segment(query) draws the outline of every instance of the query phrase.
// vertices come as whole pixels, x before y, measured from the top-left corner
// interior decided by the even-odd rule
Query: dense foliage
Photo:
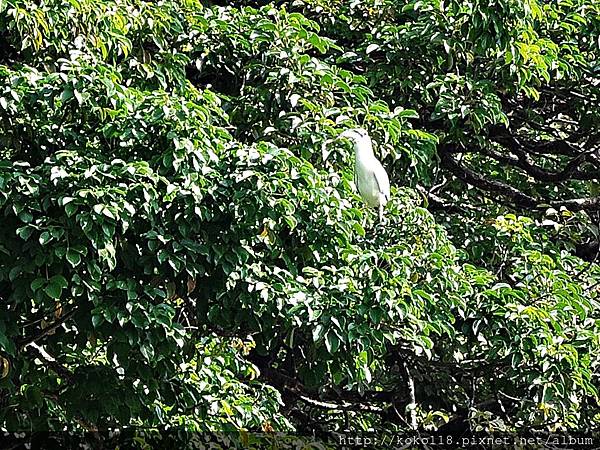
[[[493,7],[481,1],[309,0],[262,5],[249,1],[226,7],[197,0],[6,0],[0,2],[0,422],[3,430],[98,430],[125,425],[227,432],[247,444],[249,430],[286,431],[325,438],[332,431],[388,430],[585,431],[599,426],[600,328],[598,242],[600,146],[600,5],[596,0],[500,1]],[[353,154],[338,134],[353,126],[367,127],[394,185],[384,225],[361,202],[352,185]]]

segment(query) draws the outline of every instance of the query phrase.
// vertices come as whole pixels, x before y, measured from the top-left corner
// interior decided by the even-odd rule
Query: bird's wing
[[[379,161],[373,166],[373,174],[377,183],[379,192],[384,198],[386,202],[390,199],[390,185],[389,178],[385,170]]]

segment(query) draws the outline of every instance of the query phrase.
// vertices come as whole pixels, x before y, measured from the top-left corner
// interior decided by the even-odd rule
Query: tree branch
[[[600,179],[600,172],[596,171],[591,172],[578,170],[578,166],[587,160],[587,154],[582,153],[570,160],[562,170],[557,172],[550,172],[535,165],[527,153],[518,148],[518,142],[513,139],[513,144],[508,148],[514,153],[518,155],[518,158],[507,156],[490,149],[481,149],[480,153],[490,157],[501,163],[522,169],[524,172],[540,181],[555,183],[567,181],[571,179],[588,180]]]
[[[533,208],[537,206],[538,202],[536,199],[508,185],[498,181],[492,180],[488,180],[481,175],[464,166],[459,163],[451,156],[451,152],[447,146],[440,146],[439,153],[443,167],[447,169],[458,178],[465,182],[485,191],[500,194],[512,200],[515,205],[527,208]]]
[[[563,207],[571,211],[596,211],[600,210],[600,197],[580,198],[561,200],[553,200],[536,198],[502,182],[495,180],[489,180],[482,175],[461,164],[452,157],[450,152],[446,146],[439,147],[439,153],[443,166],[461,180],[483,191],[508,198],[514,206],[531,209],[542,210],[552,207],[559,209]]]
[[[73,315],[77,308],[75,306],[72,310],[65,314],[60,318],[44,329],[38,334],[33,336],[26,337],[22,338],[18,344],[19,351],[23,349],[27,346],[31,344],[36,342],[47,335],[51,334]]]
[[[35,352],[37,357],[43,360],[44,364],[55,372],[59,376],[67,381],[71,381],[74,375],[71,371],[62,365],[41,348],[32,342],[28,347]]]
[[[316,400],[305,395],[297,395],[298,398],[304,402],[312,406],[329,410],[357,411],[362,412],[370,412],[380,414],[384,412],[382,408],[365,404],[342,402],[341,404]]]

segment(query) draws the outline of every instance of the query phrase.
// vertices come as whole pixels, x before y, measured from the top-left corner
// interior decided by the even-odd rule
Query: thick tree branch
[[[298,398],[307,404],[316,407],[329,410],[357,411],[362,412],[368,412],[380,414],[384,412],[384,408],[373,406],[368,404],[352,403],[345,402],[339,403],[326,402],[314,399],[304,395],[298,395]]]
[[[72,310],[65,314],[59,319],[54,322],[47,327],[41,330],[41,332],[33,336],[28,336],[23,338],[18,344],[20,351],[30,344],[34,343],[46,336],[53,333],[58,328],[65,322],[73,315],[77,308],[75,306]]]
[[[535,165],[527,153],[511,147],[510,150],[519,156],[516,158],[505,155],[490,149],[482,149],[480,153],[490,157],[503,164],[515,167],[521,169],[529,175],[541,182],[559,183],[573,179],[584,180],[594,180],[600,178],[600,172],[596,171],[582,171],[577,168],[588,159],[586,154],[581,154],[569,161],[565,167],[560,171],[556,172],[550,172]]]
[[[34,343],[31,343],[28,348],[34,353],[35,353],[38,358],[43,361],[46,366],[54,371],[58,375],[66,381],[71,382],[74,376],[72,372],[68,369],[59,363],[56,359],[52,357],[41,348]]]
[[[480,174],[460,163],[456,159],[452,157],[451,153],[446,146],[439,147],[439,153],[443,166],[462,181],[490,194],[499,195],[509,199],[511,203],[515,206],[523,208],[543,210],[552,207],[558,209],[562,207],[572,211],[596,211],[600,210],[600,197],[581,198],[562,200],[539,199],[525,193],[511,186],[496,180],[489,180]]]
[[[577,151],[573,145],[565,141],[561,140],[549,142],[542,142],[534,144],[524,144],[517,138],[504,129],[503,133],[491,133],[490,137],[493,141],[506,147],[518,157],[507,156],[493,150],[485,150],[481,149],[480,153],[485,154],[504,164],[510,165],[524,170],[527,174],[541,181],[557,183],[567,181],[571,179],[588,180],[598,179],[600,175],[599,171],[584,171],[580,170],[581,164],[590,160],[594,149],[590,149],[583,151]],[[548,149],[554,149],[555,153],[567,155],[572,157],[562,170],[555,172],[548,171],[535,165],[527,151],[527,147],[536,149],[536,153],[543,154],[548,152]]]
[[[319,394],[303,386],[301,382],[295,378],[285,374],[276,369],[268,367],[260,367],[261,377],[264,381],[273,386],[283,393],[287,393],[292,399],[298,399],[305,403],[318,408],[345,411],[350,411],[369,412],[379,414],[385,414],[385,408],[376,404],[381,404],[390,403],[399,397],[397,392],[385,392],[381,391],[373,392],[366,392],[361,395],[355,392],[347,391],[331,390],[327,392]]]
[[[532,208],[536,207],[538,203],[536,199],[504,183],[494,180],[488,180],[483,176],[457,162],[451,155],[451,152],[447,146],[443,146],[439,148],[439,153],[443,167],[450,171],[455,176],[465,182],[484,191],[491,192],[501,195],[508,198],[516,205],[527,208]]]

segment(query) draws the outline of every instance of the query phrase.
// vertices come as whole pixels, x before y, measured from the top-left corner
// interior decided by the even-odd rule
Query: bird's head
[[[346,130],[339,135],[340,138],[345,138],[350,140],[354,142],[358,142],[365,139],[369,139],[368,133],[365,129],[361,128],[355,128]]]
[[[356,149],[367,150],[372,150],[372,146],[371,139],[368,133],[365,129],[361,128],[355,128],[346,130],[339,135],[339,138],[344,138],[350,140],[354,145]]]

